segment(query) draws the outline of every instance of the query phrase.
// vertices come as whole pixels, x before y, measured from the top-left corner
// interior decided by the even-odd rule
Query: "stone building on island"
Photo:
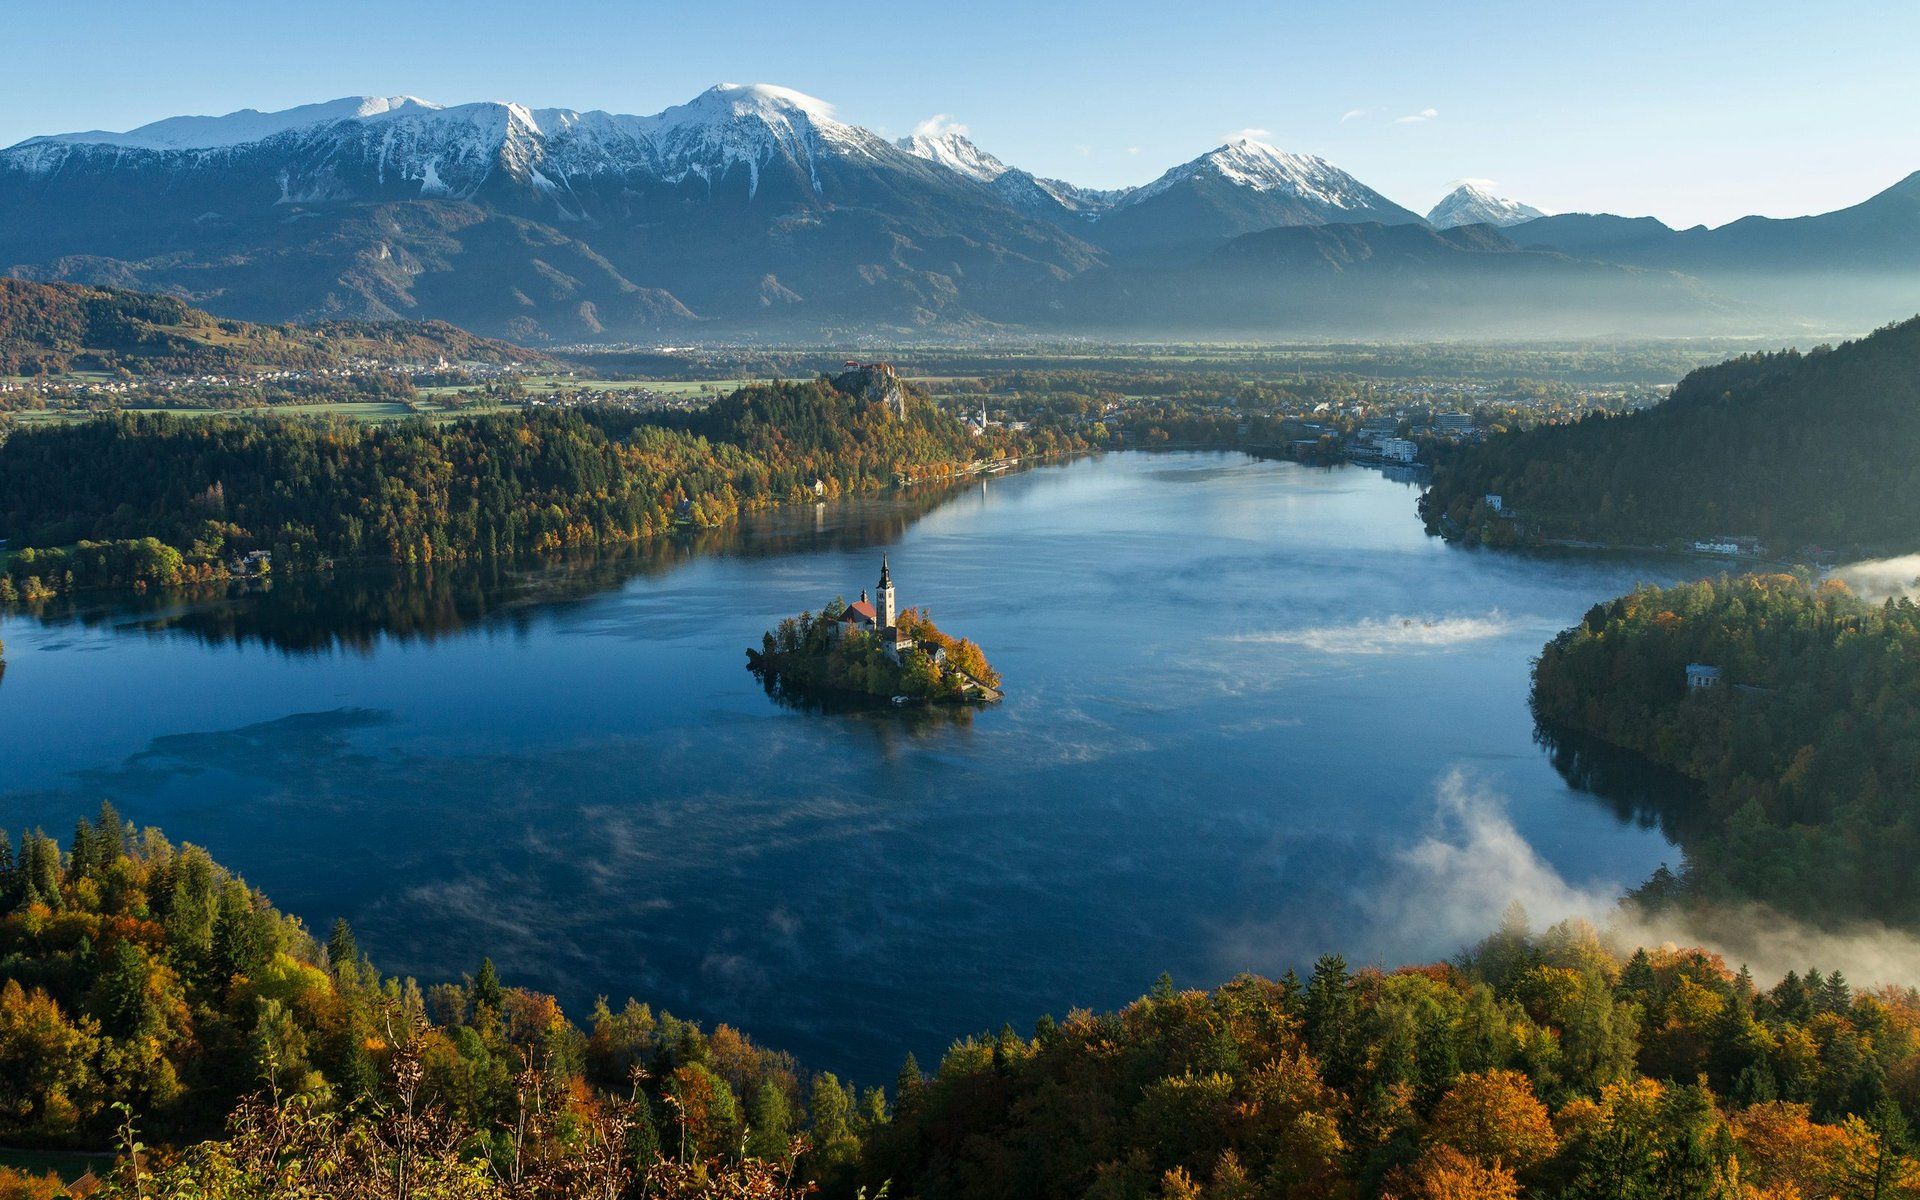
[[[915,647],[915,640],[897,626],[899,612],[895,588],[891,578],[888,558],[883,555],[883,568],[872,599],[862,590],[859,600],[849,605],[834,621],[833,635],[837,640],[851,630],[872,633],[880,638],[882,643],[896,658]]]

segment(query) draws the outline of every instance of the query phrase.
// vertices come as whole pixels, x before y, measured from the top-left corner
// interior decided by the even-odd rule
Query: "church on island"
[[[993,702],[1001,699],[1000,678],[975,643],[948,635],[937,628],[922,609],[902,609],[892,576],[890,561],[884,557],[878,583],[871,594],[864,590],[852,605],[836,599],[817,616],[804,613],[763,634],[760,648],[747,650],[748,666],[773,690],[796,696],[805,692],[861,695],[890,700],[892,704]]]
[[[883,554],[883,567],[871,601],[866,590],[862,589],[859,599],[848,606],[833,622],[831,633],[836,641],[855,630],[875,634],[896,659],[916,646],[914,638],[897,626],[899,612],[895,588],[891,578],[889,558]],[[938,663],[945,657],[944,648],[936,644],[925,647]]]

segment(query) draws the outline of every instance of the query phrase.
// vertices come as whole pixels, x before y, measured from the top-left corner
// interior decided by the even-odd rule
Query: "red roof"
[[[849,605],[843,620],[857,618],[871,623],[877,621],[877,612],[873,605],[866,601],[857,601]]]

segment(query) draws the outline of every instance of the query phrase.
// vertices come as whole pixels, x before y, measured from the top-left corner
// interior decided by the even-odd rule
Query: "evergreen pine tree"
[[[1819,1000],[1819,1007],[1821,1011],[1845,1016],[1852,1008],[1852,999],[1850,986],[1843,973],[1836,969],[1827,978],[1820,991]]]
[[[496,1017],[500,1015],[504,1007],[504,992],[494,965],[489,956],[482,961],[473,979],[471,990],[476,1011],[483,1007]]]
[[[348,922],[343,918],[337,918],[332,927],[327,945],[329,965],[337,977],[351,978],[357,975],[360,957],[356,939]]]
[[[1344,958],[1336,953],[1319,958],[1306,987],[1304,1001],[1305,1034],[1309,1047],[1321,1063],[1329,1081],[1342,1085],[1349,1080],[1352,1055],[1350,1050],[1355,1030],[1356,1006],[1352,983]]]
[[[903,1116],[917,1112],[923,1097],[926,1084],[926,1078],[915,1056],[909,1051],[896,1078],[896,1112]]]

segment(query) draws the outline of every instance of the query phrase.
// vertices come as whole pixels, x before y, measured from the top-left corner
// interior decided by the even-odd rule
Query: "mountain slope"
[[[254,369],[339,367],[356,358],[390,362],[429,362],[441,358],[459,362],[500,363],[537,360],[540,356],[523,348],[474,336],[442,322],[416,323],[332,322],[314,326],[264,326],[217,318],[170,296],[70,285],[48,285],[0,277],[0,374],[56,372],[71,368],[109,370],[123,367],[142,374],[197,372],[243,372]]]
[[[1556,336],[1658,332],[1678,322],[1693,328],[1720,327],[1740,314],[1684,276],[1521,249],[1487,225],[1437,231],[1426,226],[1371,222],[1273,228],[1235,238],[1192,267],[1112,269],[1071,280],[1056,306],[1066,320],[1104,332],[1142,334],[1152,331],[1260,336],[1315,334],[1462,336],[1498,330],[1505,336]]]
[[[1437,203],[1427,216],[1428,223],[1438,229],[1447,229],[1465,225],[1482,224],[1503,227],[1515,225],[1545,216],[1540,210],[1511,199],[1499,197],[1480,185],[1470,182],[1462,184]]]
[[[1496,437],[1439,469],[1424,505],[1430,525],[1456,536],[1498,541],[1574,538],[1633,544],[1744,536],[1762,539],[1774,554],[1794,554],[1809,543],[1867,553],[1905,553],[1920,548],[1920,470],[1911,451],[1920,443],[1920,317],[1835,349],[1747,356],[1690,373],[1665,403],[1641,412]],[[1507,517],[1487,512],[1482,496],[1500,494]]]
[[[1014,209],[1084,233],[1089,220],[1096,219],[1127,194],[1129,189],[1105,190],[1081,187],[1062,180],[1042,178],[1009,166],[954,129],[936,133],[918,134],[897,140],[900,149],[985,185]]]
[[[1518,224],[1507,232],[1519,244],[1692,273],[1715,287],[1734,291],[1781,312],[1841,324],[1864,325],[1884,319],[1885,314],[1920,309],[1920,171],[1862,202],[1833,212],[1784,219],[1750,216],[1719,227],[1675,230],[1651,217],[1627,218],[1603,214],[1564,214]]]
[[[171,118],[135,130],[54,135],[0,150],[0,275],[172,294],[224,316],[259,322],[436,318],[524,343],[672,336],[834,338],[855,332],[976,331],[1008,324],[1084,328],[1112,319],[1147,330],[1164,308],[1132,271],[1184,270],[1185,313],[1245,325],[1246,280],[1234,278],[1214,301],[1197,294],[1228,242],[1275,229],[1369,224],[1423,228],[1425,221],[1324,160],[1245,140],[1219,147],[1139,188],[1099,192],[1013,168],[951,129],[894,142],[840,119],[826,103],[779,86],[724,84],[648,117],[487,102],[444,107],[409,96],[350,98],[278,112]],[[1747,302],[1754,321],[1851,323],[1920,305],[1920,176],[1855,208],[1793,222],[1751,219],[1717,230],[1674,231],[1654,221],[1584,216],[1538,218],[1511,226],[1518,248],[1558,252],[1553,265],[1465,263],[1462,246],[1371,234],[1299,241],[1327,314],[1302,313],[1319,329],[1334,312],[1368,330],[1463,328],[1462,313],[1512,311],[1511,298],[1474,294],[1523,273],[1543,310],[1519,314],[1529,328],[1550,322],[1570,333],[1619,331],[1630,294],[1659,291],[1639,325],[1671,317],[1664,334],[1717,331],[1729,310],[1666,275],[1676,269]],[[1457,193],[1442,223],[1504,223],[1523,206]],[[1378,296],[1387,262],[1426,262],[1411,292]],[[1567,259],[1600,259],[1650,270],[1637,281]],[[1285,288],[1268,279],[1255,307],[1272,314]],[[1597,315],[1596,329],[1571,325],[1582,311]]]
[[[994,192],[834,118],[825,103],[770,85],[723,85],[647,118],[488,103],[441,108],[419,101],[347,100],[285,113],[190,119],[126,133],[35,139],[0,153],[0,265],[16,274],[176,291],[245,318],[438,315],[523,338],[592,336],[687,324],[697,315],[714,323],[883,321],[896,326],[970,319],[999,295],[1043,285],[1099,262],[1098,251],[1004,203]]]
[[[1096,223],[1091,235],[1098,244],[1132,260],[1164,262],[1196,259],[1234,236],[1276,227],[1348,223],[1420,224],[1422,219],[1321,158],[1289,153],[1260,142],[1242,138],[1174,168],[1147,185],[1124,193]]]

